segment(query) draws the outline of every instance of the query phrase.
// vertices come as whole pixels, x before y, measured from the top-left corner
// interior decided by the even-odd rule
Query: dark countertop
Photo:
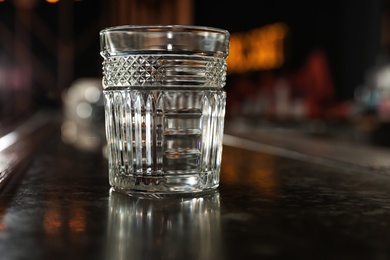
[[[225,145],[224,149],[220,188],[214,194],[193,198],[155,200],[133,198],[110,191],[107,173],[107,162],[100,150],[84,151],[62,141],[60,123],[54,120],[38,130],[40,137],[32,136],[25,139],[41,140],[28,157],[25,167],[13,175],[1,189],[0,204],[0,259],[390,259],[390,177],[386,170],[376,169],[372,171],[363,165],[341,162],[329,158],[323,160],[316,154],[298,157],[292,146],[280,153],[258,142],[260,149],[252,149],[256,143],[247,149]],[[25,140],[15,144],[21,147],[26,144]],[[304,148],[310,150],[310,143]]]

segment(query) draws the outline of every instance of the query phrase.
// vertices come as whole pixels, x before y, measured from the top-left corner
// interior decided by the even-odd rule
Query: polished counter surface
[[[317,154],[305,154],[303,150],[297,152],[291,147],[273,147],[271,142],[265,145],[253,137],[248,148],[227,129],[227,135],[231,143],[224,146],[220,188],[215,193],[194,198],[142,199],[127,196],[110,191],[107,173],[107,161],[99,148],[94,151],[83,151],[61,140],[61,123],[50,119],[46,125],[14,145],[20,150],[33,139],[35,144],[32,152],[22,160],[26,166],[19,169],[13,166],[14,173],[0,189],[0,259],[390,259],[390,176],[387,171],[362,165],[342,162],[328,158],[324,160]],[[17,149],[12,147],[3,150],[3,155],[10,149]],[[310,143],[304,148],[309,150]],[[318,146],[311,149],[318,151]],[[384,159],[387,154],[384,149]]]

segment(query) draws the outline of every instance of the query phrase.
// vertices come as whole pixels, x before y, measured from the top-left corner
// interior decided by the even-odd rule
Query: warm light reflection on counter
[[[0,211],[0,231],[3,231],[7,229],[7,227],[3,220],[4,216],[4,212],[2,211]]]
[[[64,232],[72,234],[77,234],[82,233],[86,231],[86,216],[85,209],[77,203],[71,206],[70,210],[66,210],[62,208],[55,206],[47,208],[45,212],[43,221],[44,229],[47,235],[53,236],[57,236]]]
[[[229,56],[227,60],[228,68],[228,73],[241,73],[256,70],[272,69],[280,67],[284,61],[284,43],[288,30],[287,25],[283,23],[275,23],[259,28],[257,28],[245,33],[232,33],[230,39],[230,45]]]
[[[233,183],[245,183],[252,188],[256,189],[265,196],[274,196],[276,191],[279,186],[279,182],[276,176],[275,169],[275,158],[273,155],[262,153],[245,150],[228,146],[224,146],[223,154],[221,178],[221,182],[225,184]]]
[[[0,222],[0,231],[2,231],[6,230],[6,225],[2,222]]]
[[[69,226],[70,230],[74,233],[82,233],[85,231],[86,227],[86,218],[85,209],[79,206],[77,207],[72,208],[71,212],[71,216],[69,222]]]
[[[48,208],[45,212],[44,217],[44,221],[43,223],[46,234],[51,235],[58,235],[60,232],[62,225],[61,213],[60,212],[58,208]]]

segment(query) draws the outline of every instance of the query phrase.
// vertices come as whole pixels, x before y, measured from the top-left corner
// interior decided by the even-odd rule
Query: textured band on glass
[[[158,85],[171,86],[184,86],[188,85],[197,86],[203,86],[222,87],[225,85],[226,73],[226,63],[223,58],[215,57],[187,55],[131,55],[129,56],[118,56],[108,57],[103,63],[103,84],[105,87],[114,86],[145,86],[149,85],[154,86]]]

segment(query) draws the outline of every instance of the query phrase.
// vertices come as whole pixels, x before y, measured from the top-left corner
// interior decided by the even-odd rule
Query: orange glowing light
[[[47,0],[45,1],[52,4],[57,3],[60,1],[58,0]]]
[[[284,61],[284,43],[288,30],[287,26],[283,23],[275,23],[243,33],[232,33],[230,39],[230,45],[229,56],[227,60],[228,69],[228,73],[241,73],[255,70],[272,69],[280,67]]]

